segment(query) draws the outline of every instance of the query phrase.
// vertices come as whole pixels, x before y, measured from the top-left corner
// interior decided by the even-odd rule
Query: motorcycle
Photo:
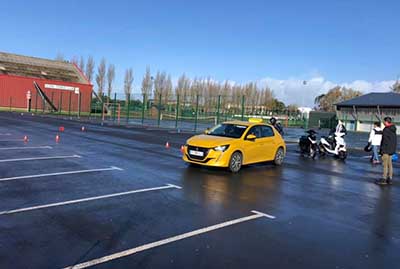
[[[300,136],[299,143],[300,152],[302,156],[308,156],[314,159],[318,151],[318,146],[316,134],[318,133],[313,130],[309,130],[305,132],[309,135]]]
[[[336,132],[332,134],[331,134],[327,137],[323,136],[320,141],[319,148],[320,155],[323,156],[327,154],[329,154],[333,155],[341,160],[345,160],[347,156],[347,152],[345,140],[344,141],[345,132]]]

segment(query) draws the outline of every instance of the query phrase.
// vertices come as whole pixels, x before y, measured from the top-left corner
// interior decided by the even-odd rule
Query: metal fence
[[[300,113],[286,110],[276,110],[266,109],[266,107],[252,104],[249,97],[243,96],[212,96],[206,97],[198,95],[194,96],[178,96],[168,97],[161,95],[155,96],[148,96],[140,94],[132,94],[128,96],[115,93],[111,97],[103,96],[99,97],[94,95],[92,96],[90,108],[82,108],[78,97],[74,95],[70,97],[61,98],[60,101],[50,100],[56,104],[62,103],[63,110],[53,111],[49,105],[37,95],[32,96],[32,103],[30,112],[38,114],[49,115],[66,118],[78,118],[98,122],[104,122],[108,124],[123,125],[137,125],[152,126],[164,128],[171,128],[179,130],[189,130],[198,131],[228,120],[243,120],[247,121],[250,118],[262,118],[266,121],[273,116],[279,119],[282,125],[286,127],[307,127],[307,121]],[[17,108],[13,107],[12,96],[8,107],[2,107],[3,110],[25,112],[27,108]]]
[[[134,94],[127,96],[120,94],[115,94],[112,98],[104,97],[100,99],[93,99],[91,113],[90,117],[115,124],[134,125],[144,125],[195,131],[209,127],[224,121],[233,120],[247,120],[255,117],[267,120],[273,116],[278,118],[285,127],[306,127],[307,121],[297,112],[269,110],[262,106],[251,105],[245,96],[216,96],[206,97],[197,95],[189,97],[174,96],[169,98],[161,95],[154,97],[138,94]]]

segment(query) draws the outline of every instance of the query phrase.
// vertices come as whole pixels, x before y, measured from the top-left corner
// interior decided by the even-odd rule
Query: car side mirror
[[[248,136],[247,134],[246,140],[254,141],[256,138],[257,137],[253,134],[249,134]]]

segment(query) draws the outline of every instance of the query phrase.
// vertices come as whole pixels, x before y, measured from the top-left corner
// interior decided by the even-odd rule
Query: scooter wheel
[[[339,159],[344,161],[346,159],[347,155],[347,153],[343,151],[340,151],[338,155]]]

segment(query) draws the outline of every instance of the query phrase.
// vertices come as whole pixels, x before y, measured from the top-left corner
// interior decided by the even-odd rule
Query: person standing
[[[381,123],[379,122],[375,122],[374,124],[374,128],[371,130],[368,142],[371,144],[372,148],[372,152],[371,162],[372,160],[373,164],[377,164],[380,163],[379,160],[379,149],[381,144],[382,138],[382,134],[383,132],[381,128],[380,127]]]
[[[382,134],[381,148],[380,149],[382,154],[383,168],[383,175],[382,179],[376,181],[376,184],[383,185],[392,184],[393,173],[392,160],[392,156],[396,151],[397,145],[397,141],[396,128],[392,121],[392,117],[384,117],[384,123],[385,127]]]
[[[280,123],[279,123],[275,117],[271,117],[270,120],[269,119],[271,125],[283,136],[284,134],[283,128]]]

